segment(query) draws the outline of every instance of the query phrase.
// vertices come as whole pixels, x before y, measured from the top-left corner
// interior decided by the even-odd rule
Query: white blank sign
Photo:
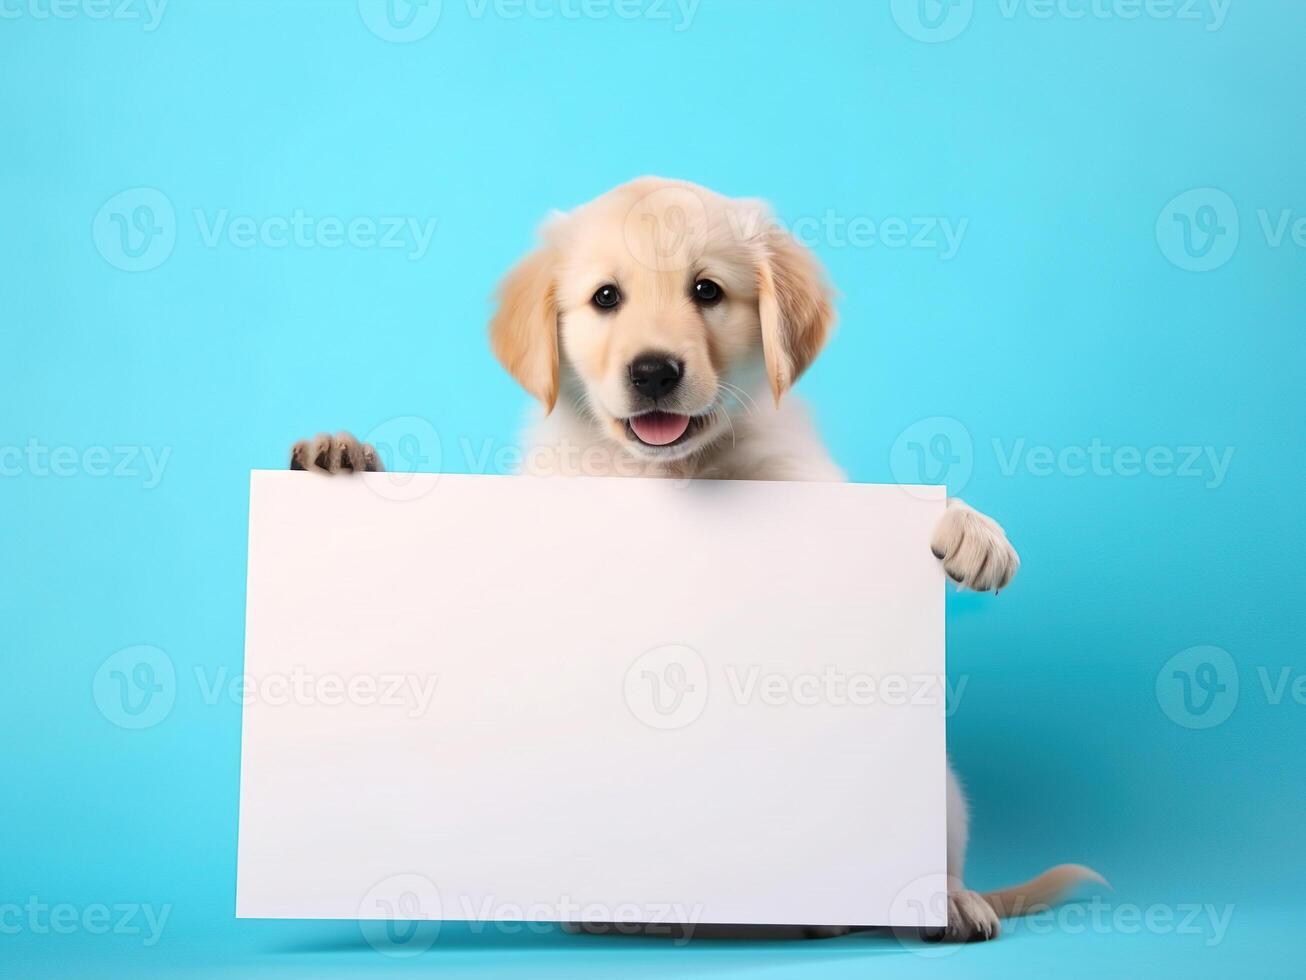
[[[375,474],[336,477],[263,471],[252,473],[237,902],[239,917],[587,921],[942,926],[945,859],[944,577],[927,544],[945,505],[943,488],[834,484]]]

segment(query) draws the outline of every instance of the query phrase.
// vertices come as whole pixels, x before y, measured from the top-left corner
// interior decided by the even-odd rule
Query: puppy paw
[[[948,499],[947,511],[936,528],[931,543],[931,549],[936,558],[941,560],[949,577],[963,587],[980,592],[992,590],[996,593],[1008,585],[1019,567],[1020,559],[999,524],[967,505],[959,499]]]
[[[330,474],[364,471],[382,471],[383,467],[375,449],[371,444],[359,442],[355,437],[345,431],[335,435],[325,434],[296,442],[290,452],[290,469]]]
[[[941,929],[925,930],[921,937],[927,941],[959,943],[986,941],[997,938],[1000,933],[1000,920],[991,905],[978,892],[962,889],[949,891],[947,901],[947,926]]]

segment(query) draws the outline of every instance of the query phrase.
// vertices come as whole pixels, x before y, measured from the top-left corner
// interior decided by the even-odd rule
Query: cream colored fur
[[[536,474],[725,479],[840,481],[846,477],[826,451],[807,413],[789,391],[825,343],[834,323],[832,294],[814,257],[777,225],[761,202],[727,198],[692,184],[649,177],[633,181],[545,224],[538,247],[505,277],[490,330],[491,344],[500,361],[540,403],[540,413],[525,433],[527,469]],[[962,877],[968,832],[968,806],[950,767],[947,791],[949,902],[946,940],[992,939],[999,933],[999,918],[1057,900],[1078,882],[1098,876],[1076,865],[1059,865],[1022,886],[982,895],[965,888]],[[999,524],[954,497],[928,545],[959,587],[992,592],[1008,586],[1020,561]],[[684,366],[681,382],[662,408],[694,418],[694,428],[675,446],[651,446],[636,438],[626,421],[640,410],[628,379],[631,360],[648,350],[671,354]],[[291,467],[329,473],[378,468],[376,453],[344,433],[295,444]],[[710,307],[695,302],[692,291],[700,278],[719,284],[725,298]],[[615,311],[599,309],[591,299],[607,283],[618,288],[623,301]]]

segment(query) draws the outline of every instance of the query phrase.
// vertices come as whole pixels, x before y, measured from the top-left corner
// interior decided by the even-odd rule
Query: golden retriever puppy
[[[629,182],[566,214],[556,214],[545,223],[538,246],[502,280],[489,342],[502,364],[544,409],[526,437],[525,468],[535,474],[774,480],[844,480],[790,389],[822,349],[835,321],[831,292],[816,258],[778,225],[760,201],[727,198],[691,183],[647,177]],[[1000,916],[1051,901],[1092,871],[1061,865],[1019,887],[982,896],[965,888],[962,877],[968,826],[967,804],[951,768],[948,775],[948,926],[942,938],[957,941],[995,938]],[[928,545],[951,578],[965,588],[995,592],[1009,585],[1020,562],[1000,525],[957,499],[953,499]],[[380,468],[373,449],[344,433],[295,444],[291,467],[329,473]]]

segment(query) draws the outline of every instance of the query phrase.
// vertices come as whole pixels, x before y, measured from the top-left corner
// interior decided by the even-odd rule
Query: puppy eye
[[[621,295],[617,288],[610,284],[605,284],[594,293],[591,301],[598,308],[608,310],[615,308],[621,301]]]
[[[693,292],[694,299],[699,304],[705,306],[714,305],[724,298],[724,294],[720,286],[715,282],[709,279],[699,279],[694,283]]]

